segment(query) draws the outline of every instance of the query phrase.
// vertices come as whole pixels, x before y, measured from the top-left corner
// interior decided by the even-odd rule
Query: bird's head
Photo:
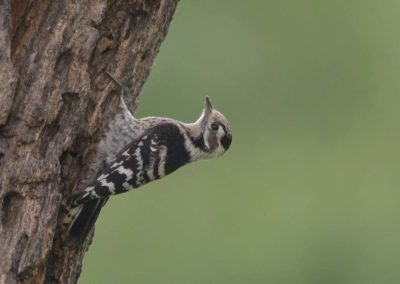
[[[223,154],[227,151],[231,144],[232,138],[232,133],[228,121],[223,114],[213,108],[209,97],[206,97],[204,107],[201,115],[197,121],[193,124],[191,128],[192,132],[192,137],[195,137],[195,144],[202,149],[203,153],[203,158],[211,158],[219,156]]]

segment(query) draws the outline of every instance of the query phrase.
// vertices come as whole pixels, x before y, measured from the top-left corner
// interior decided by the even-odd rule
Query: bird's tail
[[[102,208],[108,200],[108,198],[103,198],[101,199],[93,199],[74,207],[72,205],[68,205],[68,199],[64,206],[65,214],[63,224],[67,231],[67,240],[79,244],[83,243],[93,227]]]

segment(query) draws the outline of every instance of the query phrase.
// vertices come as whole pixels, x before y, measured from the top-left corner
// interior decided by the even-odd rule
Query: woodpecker
[[[123,95],[126,89],[117,79],[107,72],[107,74],[122,88],[119,110],[108,126],[108,130],[98,145],[95,160],[90,167],[88,175],[81,190],[66,198],[63,203],[64,215],[62,222],[67,232],[67,237],[79,243],[83,241],[91,230],[102,208],[110,196],[130,191],[140,187],[152,181],[160,179],[187,164],[200,159],[206,159],[221,156],[229,149],[232,139],[232,134],[229,123],[223,114],[213,108],[210,99],[206,97],[203,110],[199,118],[194,123],[186,123],[170,118],[156,117],[134,118],[124,102]]]

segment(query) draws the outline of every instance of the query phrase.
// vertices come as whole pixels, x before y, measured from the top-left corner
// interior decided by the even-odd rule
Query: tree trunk
[[[57,220],[62,199],[73,191],[85,175],[94,152],[94,147],[117,109],[119,98],[112,93],[118,88],[104,73],[108,70],[127,85],[131,92],[125,99],[128,106],[135,109],[139,92],[148,76],[154,59],[165,36],[178,0],[91,0],[83,1],[61,0],[0,0],[0,283],[75,283],[79,276],[83,257],[89,245],[88,241],[80,248],[66,245],[61,240]]]

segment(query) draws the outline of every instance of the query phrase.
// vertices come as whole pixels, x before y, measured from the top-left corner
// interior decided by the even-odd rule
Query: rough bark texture
[[[131,92],[125,100],[132,110],[136,108],[138,94],[148,76],[152,64],[166,33],[176,7],[176,0],[90,0],[84,1],[62,0],[12,0],[0,0],[0,283],[75,283],[80,275],[82,259],[89,244],[77,248],[66,245],[60,240],[61,230],[56,226],[62,198],[71,193],[84,177],[96,143],[117,108],[118,96],[111,94],[118,88],[103,72],[108,70],[127,84]]]

